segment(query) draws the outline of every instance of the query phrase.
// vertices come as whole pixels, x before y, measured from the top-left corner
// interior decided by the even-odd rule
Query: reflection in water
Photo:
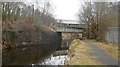
[[[67,53],[69,51],[65,50],[60,50],[62,51],[57,51],[52,54],[47,58],[43,60],[43,61],[36,64],[32,64],[32,67],[35,67],[37,65],[64,65],[67,60],[68,62],[70,58]]]
[[[50,57],[46,59],[41,63],[37,64],[40,65],[64,65],[65,61],[69,61],[70,57],[69,59],[68,52],[68,50],[61,50],[57,51],[54,51],[56,52],[52,53]],[[68,47],[70,42],[72,41],[70,40],[62,40],[62,44],[61,47]]]
[[[64,61],[67,60],[69,60],[68,55],[62,55],[60,56],[52,56],[44,61],[45,62],[40,63],[40,65],[64,65]]]
[[[64,65],[64,60],[69,60],[69,58],[67,54],[67,51],[58,52],[60,51],[57,52],[59,53],[52,53],[56,51],[57,48],[58,47],[53,44],[42,44],[40,45],[33,45],[33,46],[31,45],[27,46],[19,47],[15,49],[9,50],[4,50],[2,54],[2,61],[3,59],[2,64],[5,65],[24,65],[31,64],[35,65],[33,64],[44,65]],[[67,44],[68,46],[68,43],[66,43],[68,41],[61,41],[64,42],[63,44]],[[46,59],[47,58],[49,59]]]
[[[56,50],[51,48],[54,48],[49,46],[48,48],[48,45],[44,45],[36,46],[38,45],[34,46],[36,45],[32,46],[22,47],[16,49],[10,50],[4,50],[3,54],[1,55],[3,56],[2,59],[3,59],[2,64],[4,65],[13,64],[18,65],[19,64],[23,65],[36,63],[40,62],[48,56],[53,52]]]

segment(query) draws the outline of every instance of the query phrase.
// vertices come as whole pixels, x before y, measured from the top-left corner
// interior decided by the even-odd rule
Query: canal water
[[[3,55],[2,60],[3,58],[2,63],[4,65],[30,65],[28,64],[37,65],[64,65],[64,61],[67,60],[69,60],[68,51],[69,50],[57,50],[57,52],[54,48],[53,50],[53,46],[43,45],[37,46],[39,45],[34,45],[32,46],[31,46],[27,47],[29,46],[24,47],[16,48],[18,49],[9,50],[5,50],[5,52],[3,52],[2,57]],[[67,41],[63,41],[67,43],[63,43],[67,45],[68,45],[68,42]]]
[[[68,55],[68,49],[66,50],[58,50],[54,52],[43,60],[42,62],[36,64],[32,64],[33,66],[36,65],[64,65],[66,61],[69,61],[70,57]],[[69,45],[69,41],[65,40],[63,42],[62,40],[62,44],[61,47],[65,47]]]
[[[68,51],[58,51],[60,52],[56,51],[58,52],[53,53],[50,57],[46,59],[41,63],[38,64],[41,65],[64,65],[65,61],[69,61],[69,57],[66,52]]]
[[[58,50],[51,54],[48,58],[45,59],[40,63],[36,65],[64,65],[68,60],[69,62],[70,58],[68,55],[68,49],[66,50],[67,49],[63,50],[65,49],[61,50]],[[71,40],[62,40],[62,42],[61,45],[62,43],[61,47],[69,47]],[[34,63],[33,65],[35,65]]]
[[[68,51],[66,50],[64,51],[57,51],[52,54],[47,58],[45,59],[41,62],[37,64],[32,64],[33,67],[36,65],[64,65],[65,63],[65,61],[69,61],[70,58],[69,57],[66,52]],[[64,54],[63,55],[63,53],[64,53]]]

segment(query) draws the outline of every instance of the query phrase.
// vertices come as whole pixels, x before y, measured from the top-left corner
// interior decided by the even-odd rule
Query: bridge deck
[[[56,31],[59,32],[81,32],[79,33],[83,32],[84,29],[82,28],[78,28],[80,29],[76,28],[69,28],[65,27],[67,28],[63,27],[58,27]]]
[[[58,22],[56,31],[59,32],[79,32],[79,33],[83,32],[83,31],[86,27],[86,25],[84,24],[69,24],[63,23],[59,23]]]

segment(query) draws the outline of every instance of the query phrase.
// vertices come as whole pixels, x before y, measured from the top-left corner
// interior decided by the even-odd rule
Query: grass
[[[102,65],[102,64],[99,60],[98,61],[96,57],[91,55],[90,48],[88,47],[82,42],[78,39],[76,39],[72,41],[70,48],[68,52],[69,52],[70,59],[71,60],[66,63],[69,65]]]
[[[118,57],[119,56],[120,57],[118,54],[120,50],[117,44],[108,43],[104,42],[98,42],[95,40],[85,40],[85,41],[94,43],[94,45],[96,45],[103,49],[105,52],[106,50],[106,54],[107,53],[117,60],[120,60]]]
[[[120,51],[117,44],[106,43],[102,42],[96,42],[94,43],[98,45],[97,46],[101,47],[101,48],[107,52],[107,53],[113,57],[118,60],[118,52]]]

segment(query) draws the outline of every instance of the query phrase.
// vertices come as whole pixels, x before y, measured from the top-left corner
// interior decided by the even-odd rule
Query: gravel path
[[[89,42],[83,41],[87,46],[91,48],[91,52],[93,56],[94,54],[103,64],[110,65],[118,65],[118,61],[113,58],[113,57],[108,54],[102,49],[96,45],[95,45],[91,42]]]

